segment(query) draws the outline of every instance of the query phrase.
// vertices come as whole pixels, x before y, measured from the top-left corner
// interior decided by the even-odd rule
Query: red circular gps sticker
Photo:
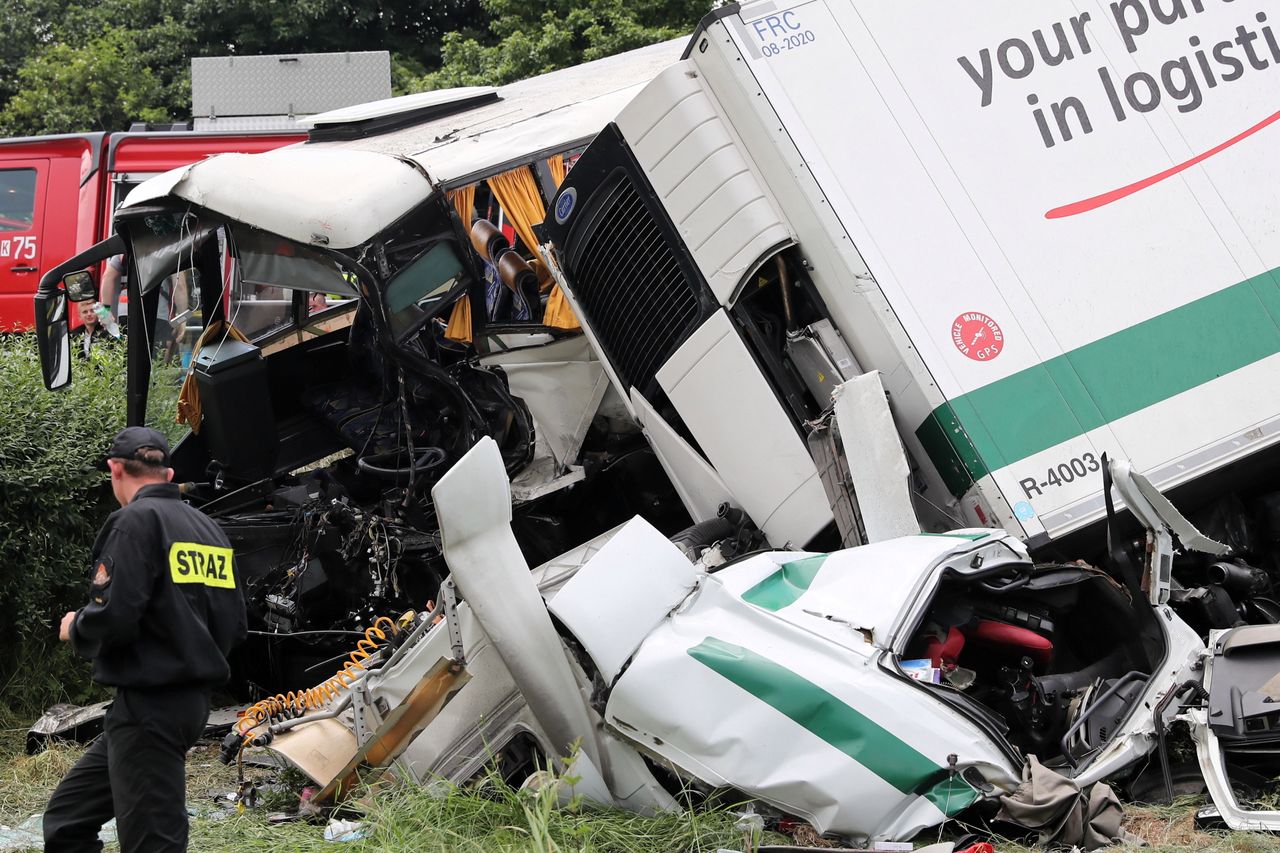
[[[952,340],[957,349],[968,358],[978,361],[991,361],[1003,351],[1004,337],[1000,326],[991,318],[981,312],[967,312],[958,316],[953,323],[951,330]]]

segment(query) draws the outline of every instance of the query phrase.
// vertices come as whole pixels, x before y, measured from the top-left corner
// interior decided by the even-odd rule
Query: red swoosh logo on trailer
[[[1092,211],[1120,200],[1166,180],[1217,155],[1256,134],[1271,125],[1280,121],[1280,110],[1249,129],[1210,150],[1180,164],[1150,177],[1121,188],[1087,199],[1053,209],[1044,214],[1046,219],[1060,219]]]

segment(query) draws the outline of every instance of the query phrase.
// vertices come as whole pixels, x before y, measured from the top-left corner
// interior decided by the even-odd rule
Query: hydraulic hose
[[[365,664],[379,649],[382,643],[399,633],[399,625],[389,617],[380,615],[357,643],[349,658],[332,677],[309,689],[278,694],[251,705],[236,723],[236,733],[244,737],[246,744],[250,741],[249,732],[261,725],[279,719],[291,719],[324,707],[341,694],[366,670]]]
[[[387,640],[400,634],[400,625],[389,617],[379,616],[364,634],[341,668],[332,677],[309,689],[278,694],[253,704],[241,715],[232,732],[223,743],[223,761],[228,764],[231,759],[230,750],[234,750],[239,784],[236,797],[238,810],[244,811],[246,799],[252,805],[255,797],[253,784],[245,781],[243,757],[245,749],[253,745],[265,745],[275,736],[270,729],[272,722],[295,720],[308,712],[322,709],[339,697],[367,670],[365,663],[376,654]],[[252,730],[264,725],[267,731],[254,735]]]

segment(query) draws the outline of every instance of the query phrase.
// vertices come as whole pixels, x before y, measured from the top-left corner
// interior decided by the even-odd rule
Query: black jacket
[[[245,637],[247,625],[243,593],[229,542],[218,524],[182,501],[176,484],[160,483],[142,486],[128,505],[110,515],[93,546],[91,601],[77,613],[71,628],[71,643],[78,653],[93,660],[93,680],[111,686],[144,687],[223,684],[230,674],[226,654]]]

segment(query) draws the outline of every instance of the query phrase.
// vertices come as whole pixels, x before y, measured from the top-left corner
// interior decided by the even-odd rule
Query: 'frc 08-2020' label
[[[815,41],[815,35],[801,20],[799,14],[794,10],[787,10],[760,18],[750,22],[748,26],[756,38],[758,47],[762,56],[768,58],[803,48]]]

